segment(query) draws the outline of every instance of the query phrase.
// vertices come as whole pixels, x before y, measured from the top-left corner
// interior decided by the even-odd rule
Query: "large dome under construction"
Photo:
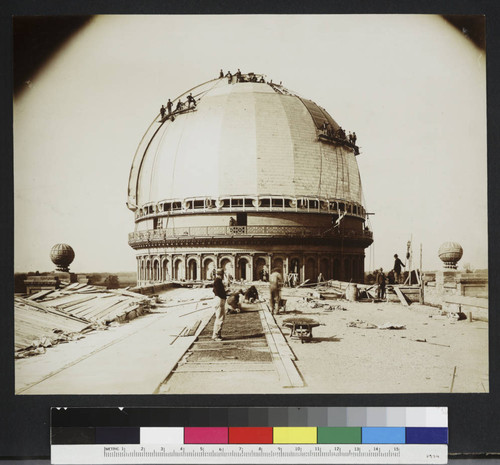
[[[335,131],[339,127],[326,111],[311,101],[301,98],[279,86],[249,81],[230,86],[224,78],[194,88],[191,92],[197,103],[192,111],[185,111],[159,125],[156,121],[146,135],[138,154],[141,160],[130,186],[130,203],[138,206],[169,199],[183,199],[191,197],[214,197],[241,195],[256,196],[272,194],[297,198],[308,196],[329,199],[340,199],[361,205],[361,192],[358,168],[353,150],[339,150],[338,146],[318,142],[318,131],[326,121]]]
[[[366,230],[360,177],[356,157],[359,153],[355,133],[346,133],[325,109],[280,85],[267,82],[261,74],[237,74],[204,83],[167,102],[147,130],[136,152],[129,179],[128,207],[135,212],[135,231],[129,237],[129,244],[138,251],[138,272],[140,282],[208,278],[205,259],[210,255],[211,268],[222,265],[215,255],[228,249],[233,274],[238,275],[239,258],[246,256],[243,274],[248,279],[257,277],[263,266],[274,266],[271,255],[279,257],[278,264],[284,273],[295,272],[305,277],[321,271],[325,277],[361,278],[363,249],[372,242],[371,232]],[[314,270],[305,270],[306,255],[336,251],[340,246],[337,263],[333,254],[327,258],[328,263],[315,262]],[[282,246],[286,244],[300,257],[292,270]],[[177,266],[177,253],[184,254]],[[263,258],[259,266],[255,262],[256,257]]]

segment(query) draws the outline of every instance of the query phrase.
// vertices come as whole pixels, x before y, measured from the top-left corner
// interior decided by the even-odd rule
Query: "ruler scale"
[[[346,408],[302,408],[155,408],[91,409],[59,408],[52,409],[51,438],[51,461],[55,464],[151,464],[170,463],[189,464],[272,463],[315,464],[342,463],[355,464],[368,463],[407,464],[416,463],[447,464],[448,438],[447,408],[436,407]]]

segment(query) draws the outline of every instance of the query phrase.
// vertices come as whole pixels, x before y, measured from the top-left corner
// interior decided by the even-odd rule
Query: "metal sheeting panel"
[[[304,99],[299,97],[302,102],[306,107],[311,115],[312,118],[317,128],[320,129],[325,122],[329,122],[335,131],[339,128],[339,126],[328,113],[324,109],[320,107],[314,102],[310,100]]]

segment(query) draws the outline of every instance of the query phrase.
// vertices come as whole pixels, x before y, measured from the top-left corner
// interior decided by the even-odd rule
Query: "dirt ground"
[[[314,329],[314,339],[309,343],[302,344],[296,340],[286,337],[298,358],[296,365],[306,380],[308,392],[354,393],[375,393],[450,392],[453,382],[453,392],[488,392],[488,323],[481,321],[456,320],[442,314],[440,309],[413,303],[409,308],[397,303],[373,303],[338,301],[319,301],[330,304],[335,310],[327,311],[327,307],[311,308],[303,299],[304,290],[284,290],[288,312],[297,312],[315,319],[322,325]],[[371,325],[382,326],[388,324],[395,326],[404,325],[405,329],[364,329]],[[350,323],[357,320],[370,324],[351,328]],[[277,322],[281,323],[288,315],[277,315]]]
[[[81,340],[59,345],[36,357],[16,360],[16,394],[124,394],[153,393],[165,394],[282,393],[411,393],[488,392],[488,323],[484,321],[457,321],[433,307],[416,304],[406,307],[398,303],[349,302],[345,300],[309,300],[310,290],[284,288],[282,297],[287,300],[286,313],[274,316],[296,358],[294,364],[304,382],[304,387],[285,388],[276,369],[259,316],[267,309],[267,302],[243,306],[243,313],[228,316],[222,332],[224,340],[216,343],[210,339],[213,322],[212,300],[198,301],[212,297],[212,290],[179,288],[161,294],[166,303],[154,312],[123,325],[113,326],[106,331],[91,333]],[[314,318],[320,325],[313,330],[313,340],[305,343],[290,337],[290,331],[283,326],[284,319],[295,317]],[[198,335],[190,338],[178,337],[183,328],[193,326],[197,320],[203,321]],[[268,285],[259,284],[260,297],[268,299]],[[379,329],[386,324],[405,329]]]
[[[171,377],[169,392],[190,392],[223,393],[229,392],[332,393],[413,393],[488,392],[488,323],[483,321],[458,321],[444,314],[438,308],[416,304],[406,307],[398,303],[349,302],[345,300],[308,300],[311,290],[284,288],[282,297],[287,300],[286,313],[274,316],[296,357],[295,364],[305,382],[305,386],[298,388],[281,388],[275,377],[263,370],[252,374],[252,383],[241,373],[192,373]],[[306,343],[290,337],[290,331],[283,326],[283,321],[294,316],[302,316],[315,319],[321,325],[313,329],[313,339]],[[261,297],[268,298],[266,285],[260,285]],[[404,329],[378,329],[387,324],[395,327],[404,326]],[[227,357],[227,353],[220,352],[220,359]],[[235,318],[239,315],[228,315]]]

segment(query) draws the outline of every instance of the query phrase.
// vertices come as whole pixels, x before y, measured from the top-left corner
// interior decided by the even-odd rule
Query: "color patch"
[[[317,443],[317,427],[274,427],[273,430],[273,440],[274,444],[313,444]]]
[[[405,428],[403,427],[400,428],[396,427],[362,427],[362,444],[405,444]]]
[[[95,437],[96,435],[94,427],[51,427],[51,445],[67,445],[90,444],[95,444]]]
[[[361,444],[362,436],[362,427],[318,427],[317,430],[317,440],[318,444]]]
[[[140,428],[140,444],[183,444],[184,438],[184,428],[166,427],[165,428],[159,427],[147,427],[145,428]]]
[[[184,444],[228,444],[228,427],[188,427],[184,429]]]
[[[230,427],[229,430],[229,444],[273,444],[273,428],[269,427],[257,428],[259,427]]]
[[[97,427],[95,434],[95,444],[140,444],[140,427]]]
[[[406,429],[406,444],[448,444],[448,428],[439,428],[441,427],[434,428],[430,427],[424,428],[410,427]]]

